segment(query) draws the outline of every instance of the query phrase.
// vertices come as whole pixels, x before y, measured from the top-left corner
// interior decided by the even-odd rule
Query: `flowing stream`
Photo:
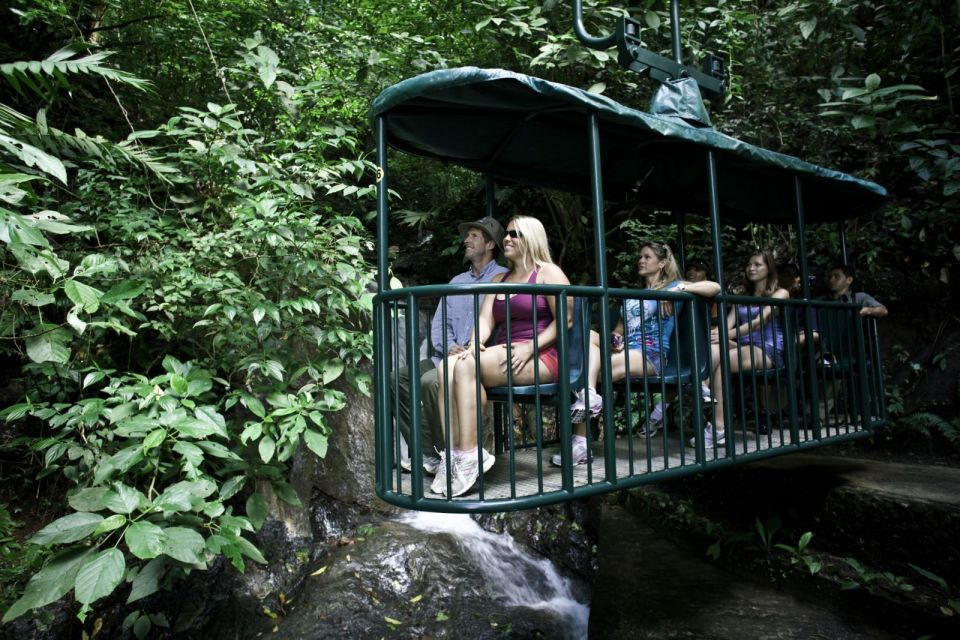
[[[402,522],[425,532],[452,534],[466,554],[485,577],[491,595],[503,601],[508,606],[551,611],[567,621],[565,639],[580,640],[587,637],[589,606],[577,601],[572,593],[570,581],[558,573],[550,560],[534,557],[518,546],[509,534],[494,534],[483,529],[467,515],[420,512],[411,512],[401,517]]]

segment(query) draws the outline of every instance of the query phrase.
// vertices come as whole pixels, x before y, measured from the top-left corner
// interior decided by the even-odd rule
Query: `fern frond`
[[[15,157],[15,162],[39,169],[66,184],[66,170],[59,158],[76,161],[91,161],[113,165],[118,161],[141,166],[167,184],[171,183],[170,176],[178,172],[175,168],[160,161],[143,148],[137,146],[135,140],[128,139],[120,143],[115,143],[100,136],[92,137],[77,129],[73,135],[46,125],[44,110],[40,110],[35,121],[0,102],[0,162],[5,152]]]
[[[121,70],[107,66],[103,63],[113,52],[103,51],[76,57],[81,52],[76,46],[72,45],[61,49],[42,61],[19,61],[0,65],[0,73],[19,94],[26,95],[25,88],[44,99],[49,99],[58,87],[69,88],[68,76],[80,73],[94,75],[145,91],[151,88],[152,84],[148,81]]]

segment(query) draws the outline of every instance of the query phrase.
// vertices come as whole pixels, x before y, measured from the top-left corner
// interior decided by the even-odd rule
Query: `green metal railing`
[[[412,509],[448,512],[486,512],[533,508],[867,436],[886,421],[876,321],[861,317],[855,305],[825,301],[789,300],[723,295],[707,301],[687,293],[578,286],[486,284],[482,285],[434,285],[390,290],[377,295],[374,304],[375,336],[378,353],[376,391],[376,490],[389,503]],[[577,298],[584,302],[578,321],[583,328],[579,341],[571,341],[574,329],[559,321],[557,343],[561,375],[556,383],[539,382],[531,396],[508,393],[482,413],[479,386],[476,390],[478,443],[491,449],[498,460],[473,490],[458,498],[428,493],[431,477],[424,472],[422,447],[419,385],[421,348],[420,313],[432,313],[443,295],[471,295],[476,318],[482,296],[499,292],[556,296],[557,317],[564,317]],[[568,379],[565,364],[576,348],[584,352],[583,367],[590,366],[589,325],[608,334],[612,322],[609,309],[622,309],[625,299],[669,301],[676,311],[675,343],[664,359],[664,370],[692,367],[692,374],[671,379],[628,372],[625,382],[611,382],[609,341],[600,340],[602,413],[590,434],[593,456],[585,465],[573,466],[570,450],[571,423],[568,409],[578,384]],[[713,419],[714,406],[701,398],[702,370],[713,371],[709,343],[708,307],[758,303],[775,308],[768,321],[783,330],[785,344],[782,361],[765,370],[757,361],[749,372],[733,373],[721,358],[721,386],[712,393],[723,393],[726,430],[725,446],[704,447],[704,425]],[[410,369],[410,474],[398,464],[403,455],[398,425],[399,385],[390,378],[404,364]],[[652,437],[644,426],[653,399],[677,390],[672,427]],[[514,404],[534,406],[533,424],[517,427],[513,422]],[[447,464],[451,461],[449,419],[446,415],[444,439]],[[560,451],[561,467],[550,465],[550,456]],[[727,332],[723,315],[716,321],[722,336]],[[818,343],[811,337],[814,318],[820,335]],[[801,346],[800,318],[808,336]],[[767,433],[758,427],[763,415]],[[591,322],[591,305],[597,318]]]

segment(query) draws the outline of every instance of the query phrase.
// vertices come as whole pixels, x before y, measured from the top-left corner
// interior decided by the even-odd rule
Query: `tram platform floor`
[[[536,446],[515,448],[512,455],[507,451],[496,456],[496,462],[474,489],[453,500],[495,500],[538,495],[562,490],[562,469],[551,464],[551,457],[560,450],[556,443],[544,446],[539,454]],[[657,475],[684,467],[706,469],[728,457],[724,448],[707,449],[704,462],[698,461],[695,449],[686,445],[692,432],[689,428],[683,435],[678,431],[660,432],[648,440],[644,435],[618,436],[614,443],[612,454],[617,479],[648,477],[654,482]],[[794,449],[789,431],[774,430],[768,434],[760,434],[754,431],[738,429],[727,432],[737,457],[775,449],[784,449],[784,454]],[[573,485],[579,487],[607,481],[605,458],[607,454],[604,439],[592,442],[592,462],[573,467]],[[820,433],[822,438],[849,434],[860,430],[859,426],[845,425],[843,427],[826,429]],[[424,475],[423,495],[428,498],[445,499],[440,495],[429,493],[433,477]],[[411,489],[411,475],[404,473],[398,493],[409,494]],[[813,431],[806,429],[798,432],[800,442],[816,440]],[[514,489],[511,485],[511,477],[515,478]]]

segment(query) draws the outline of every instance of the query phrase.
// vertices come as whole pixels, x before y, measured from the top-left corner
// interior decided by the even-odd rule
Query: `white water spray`
[[[535,558],[520,548],[509,534],[496,535],[483,529],[467,515],[423,512],[410,512],[401,517],[401,521],[424,532],[445,533],[454,535],[465,552],[484,575],[491,590],[510,606],[552,611],[567,621],[565,640],[581,640],[587,637],[589,609],[587,605],[579,602],[572,595],[570,581],[559,574],[549,560]]]

